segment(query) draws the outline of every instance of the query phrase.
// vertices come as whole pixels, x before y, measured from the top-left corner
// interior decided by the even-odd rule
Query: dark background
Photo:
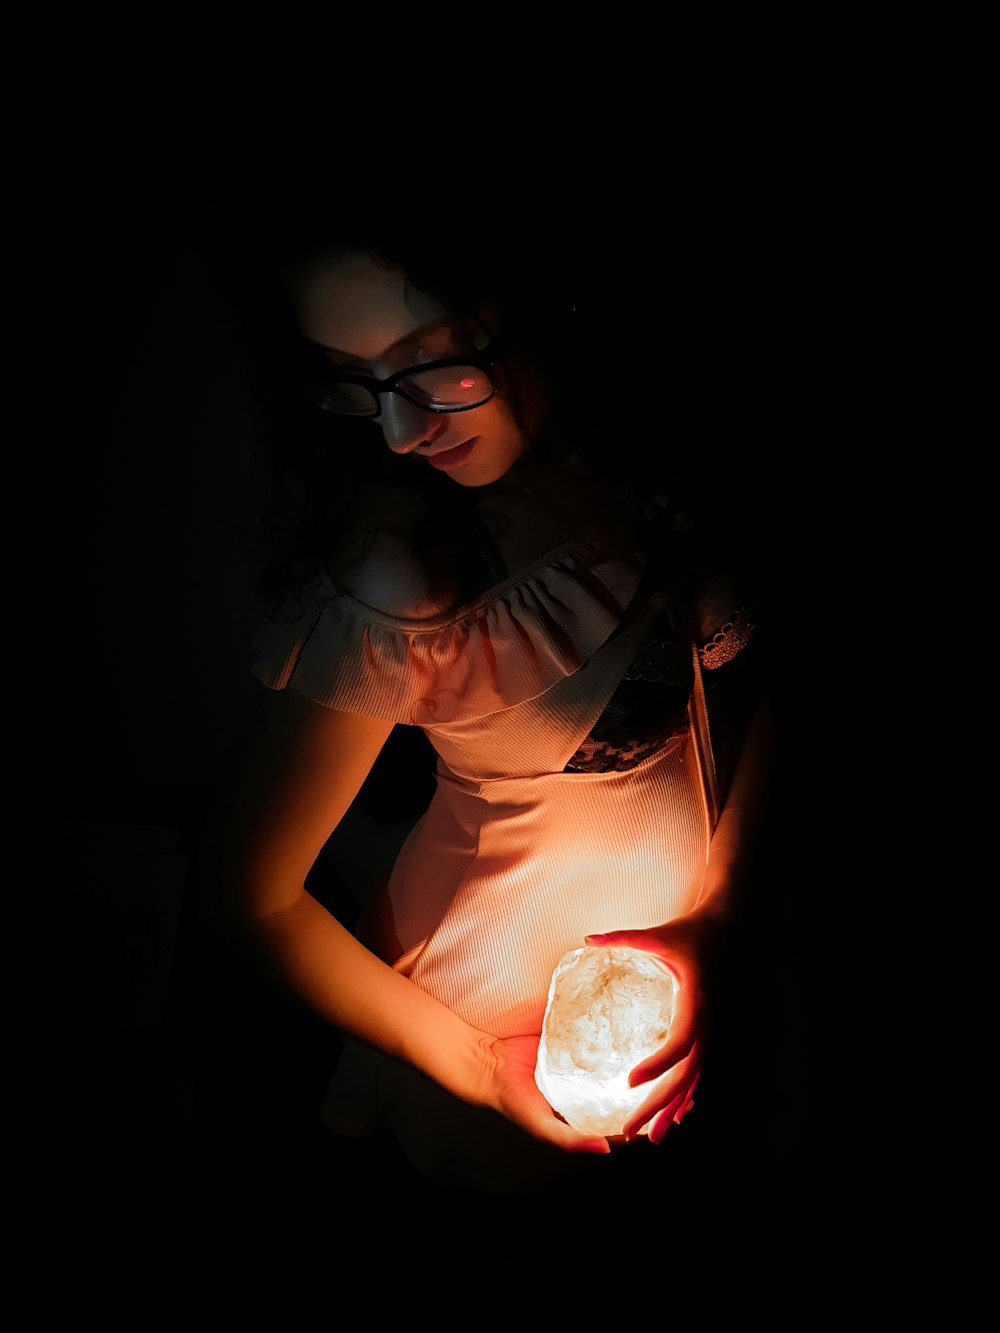
[[[721,108],[712,84],[685,76],[685,97],[669,90],[656,63],[637,70],[632,47],[569,60],[555,42],[528,61],[520,44],[490,66],[479,49],[473,79],[439,50],[417,61],[402,32],[392,57],[380,56],[371,28],[349,36],[316,7],[258,4],[128,17],[81,15],[19,22],[8,33],[4,173],[6,188],[4,470],[8,818],[16,868],[13,961],[16,1023],[17,1211],[26,1265],[59,1263],[82,1281],[129,1283],[137,1272],[228,1283],[229,1301],[251,1301],[249,1276],[277,1249],[316,1265],[344,1255],[355,1282],[372,1264],[418,1287],[441,1254],[413,1237],[414,1197],[425,1198],[389,1143],[364,1144],[331,1165],[311,1114],[337,1050],[336,1039],[270,996],[197,927],[182,877],[204,813],[251,698],[249,638],[260,608],[246,532],[260,496],[252,397],[205,249],[220,203],[221,170],[244,124],[265,105],[286,109],[298,83],[329,68],[330,141],[358,174],[390,172],[401,143],[414,153],[457,115],[473,120],[484,140],[484,168],[518,190],[603,250],[625,245],[642,270],[665,241],[681,262],[687,293],[704,284],[719,372],[698,389],[708,418],[746,433],[740,475],[774,579],[773,596],[798,631],[811,552],[787,503],[807,503],[808,487],[786,460],[808,375],[787,323],[803,302],[802,142],[789,132],[776,142],[770,93],[760,88],[752,129],[734,92]],[[795,828],[769,864],[757,939],[776,967],[761,990],[781,1015],[766,1051],[732,1035],[738,1069],[754,1068],[761,1101],[776,1108],[763,1135],[706,1128],[718,1214],[701,1198],[718,1307],[792,1311],[815,1287],[819,1270],[815,1181],[819,1134],[814,910],[795,899],[797,872],[809,840],[812,710],[802,701]],[[442,1190],[448,1246],[479,1273],[482,1261],[461,1220],[476,1215],[492,1265],[533,1273],[539,1247],[518,1249],[519,1222]],[[666,1205],[662,1226],[598,1223],[601,1255],[644,1272],[681,1222]],[[167,874],[138,925],[119,866],[133,856],[142,882]],[[470,1317],[471,1326],[507,1327],[491,1300]],[[133,996],[142,984],[152,997],[139,1014]]]
[[[627,371],[649,403],[650,431],[668,433],[679,415],[720,466],[708,465],[721,501],[754,516],[750,528],[782,611],[799,623],[813,548],[794,549],[814,524],[828,424],[821,415],[806,452],[800,435],[813,362],[800,321],[810,299],[810,230],[822,202],[807,164],[809,136],[783,112],[775,90],[712,82],[705,40],[679,42],[697,68],[680,77],[676,50],[662,73],[679,79],[669,92],[654,84],[655,56],[643,64],[609,33],[603,84],[588,59],[559,65],[548,47],[523,56],[507,103],[490,77],[458,96],[450,84],[422,87],[397,48],[381,62],[325,6],[260,4],[139,18],[62,16],[57,24],[23,20],[11,30],[7,58],[4,463],[12,651],[6,657],[30,732],[24,771],[51,776],[191,786],[211,784],[248,698],[248,636],[260,607],[245,535],[260,496],[253,396],[207,251],[235,144],[271,122],[294,143],[306,121],[330,121],[330,161],[313,163],[363,190],[393,177],[395,159],[427,157],[426,198],[405,200],[419,226],[434,209],[470,210],[470,226],[537,228],[556,236],[601,280],[609,317],[595,363],[638,345]],[[456,120],[473,125],[468,178],[442,185],[435,166],[443,126]],[[627,334],[629,318],[646,321],[646,333],[674,329],[653,351]],[[345,78],[336,53],[358,56],[369,53],[366,77]],[[245,184],[248,213],[254,209],[254,183]]]

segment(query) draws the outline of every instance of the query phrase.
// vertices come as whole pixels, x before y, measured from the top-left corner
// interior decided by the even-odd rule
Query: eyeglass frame
[[[490,339],[486,346],[475,353],[429,361],[405,368],[384,379],[347,372],[338,372],[332,368],[326,380],[360,385],[371,393],[376,405],[373,412],[342,412],[318,402],[307,392],[301,379],[299,385],[305,395],[321,410],[333,415],[362,420],[371,420],[382,414],[379,399],[383,393],[391,392],[398,393],[404,400],[421,409],[436,414],[450,414],[472,410],[488,403],[500,389],[490,369],[499,359],[499,346],[502,336],[491,334],[486,324],[479,323]],[[463,365],[470,366],[485,372],[491,386],[490,394],[478,402],[466,405],[437,407],[415,400],[399,385],[400,381],[415,373]],[[328,349],[310,339],[304,338],[309,345],[323,351]]]

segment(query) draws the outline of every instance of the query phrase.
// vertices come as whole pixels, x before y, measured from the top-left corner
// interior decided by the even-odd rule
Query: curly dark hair
[[[414,469],[387,449],[371,449],[371,425],[320,412],[297,388],[293,366],[301,341],[282,278],[315,258],[356,249],[404,271],[412,284],[463,316],[497,300],[504,313],[504,337],[518,340],[543,368],[558,403],[556,423],[533,443],[535,454],[566,449],[583,455],[618,494],[629,495],[646,550],[676,564],[679,558],[725,560],[729,548],[744,566],[753,553],[751,462],[707,416],[706,405],[724,382],[733,395],[733,376],[711,375],[720,353],[697,302],[690,300],[693,256],[680,254],[668,265],[663,241],[625,217],[614,229],[598,225],[573,196],[561,199],[536,187],[499,188],[494,177],[442,190],[429,189],[427,162],[411,169],[396,161],[389,172],[358,184],[337,163],[343,152],[304,130],[310,118],[298,107],[293,125],[269,103],[247,122],[231,152],[212,244],[213,261],[242,335],[240,353],[251,368],[272,476],[271,503],[262,529],[268,547],[260,562],[266,586],[276,595],[293,590],[312,574],[365,487],[383,482],[419,490],[432,514],[426,539],[446,551],[479,552],[482,561],[460,562],[470,581],[466,593],[486,585],[493,564],[487,536],[470,528],[473,493],[430,469]]]

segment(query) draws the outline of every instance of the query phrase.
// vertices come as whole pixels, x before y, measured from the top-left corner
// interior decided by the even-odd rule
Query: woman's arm
[[[489,1034],[480,1031],[373,955],[304,887],[308,873],[330,835],[353,801],[394,725],[381,719],[327,709],[287,690],[267,693],[249,750],[209,819],[195,877],[203,920],[281,991],[298,999],[344,1033],[418,1068],[466,1103],[497,1108],[532,1134],[571,1148],[606,1147],[605,1142],[577,1134],[555,1118],[540,1096],[510,1104],[504,1045]]]
[[[773,695],[768,691],[758,702],[748,725],[732,779],[712,837],[705,875],[695,911],[704,918],[714,918],[723,923],[731,921],[739,906],[735,896],[741,869],[752,857],[766,820],[771,799],[776,738],[775,707]]]

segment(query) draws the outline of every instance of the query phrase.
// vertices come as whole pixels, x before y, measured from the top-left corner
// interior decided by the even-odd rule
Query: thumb
[[[629,930],[619,930],[608,932],[588,935],[584,937],[585,944],[597,946],[623,946],[639,948],[649,951],[650,943],[648,932]]]

